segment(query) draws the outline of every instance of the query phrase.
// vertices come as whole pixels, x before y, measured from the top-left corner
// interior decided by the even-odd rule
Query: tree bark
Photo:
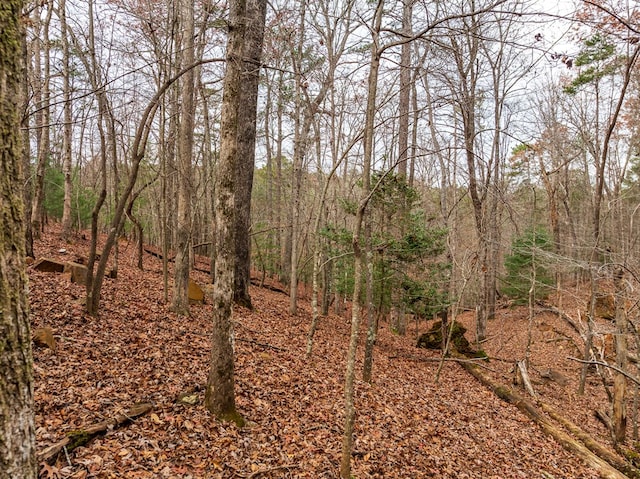
[[[28,257],[35,258],[33,246],[33,238],[31,218],[33,180],[31,176],[30,125],[30,117],[27,112],[28,112],[30,100],[29,87],[29,50],[27,45],[26,32],[26,28],[22,28],[22,55],[26,62],[24,69],[23,67],[21,94],[21,107],[20,109],[22,116],[21,126],[22,130],[22,163],[24,179],[24,189],[23,194],[25,226],[25,242],[26,254]]]
[[[619,445],[624,443],[626,438],[626,426],[627,422],[626,405],[626,378],[624,374],[627,368],[627,358],[628,354],[627,339],[628,328],[627,321],[627,316],[624,303],[624,290],[623,271],[621,267],[617,267],[614,273],[615,295],[614,299],[615,305],[615,341],[616,365],[619,370],[614,373],[614,380],[612,410],[613,436],[614,444]]]
[[[266,0],[247,0],[247,22],[245,36],[245,47],[242,78],[243,87],[240,92],[238,127],[238,147],[237,184],[235,200],[236,217],[235,226],[236,255],[234,289],[234,302],[248,308],[252,307],[249,291],[251,260],[250,236],[251,220],[251,200],[255,159],[256,125],[257,115],[258,89],[266,13]]]
[[[234,390],[234,363],[232,313],[235,261],[235,191],[237,174],[240,91],[242,87],[242,80],[246,10],[246,0],[234,0],[230,3],[229,24],[229,32],[227,46],[227,62],[223,88],[223,96],[220,133],[221,137],[220,152],[216,178],[215,223],[215,234],[217,245],[215,268],[216,287],[214,291],[212,348],[209,374],[206,387],[205,402],[207,409],[220,420],[232,421],[240,426],[245,422],[236,409]]]
[[[171,309],[179,315],[189,315],[188,283],[189,279],[191,248],[191,229],[192,163],[194,136],[194,123],[195,107],[194,103],[195,75],[194,69],[190,69],[180,78],[181,94],[181,106],[178,144],[179,172],[178,217],[178,224],[176,236],[176,255],[175,259],[173,296]],[[194,44],[195,29],[194,24],[194,5],[193,0],[180,0],[179,18],[184,30],[181,45],[182,65],[192,65],[195,59]]]
[[[529,401],[516,392],[506,387],[494,383],[474,365],[467,363],[460,363],[462,366],[484,385],[488,387],[501,399],[515,406],[533,420],[548,435],[552,437],[562,446],[567,450],[575,454],[579,457],[590,467],[598,471],[602,478],[609,479],[628,479],[628,477],[610,464],[589,450],[586,446],[579,442],[557,427],[547,418]]]
[[[63,51],[62,65],[63,87],[63,159],[64,191],[62,225],[62,237],[66,240],[70,238],[72,227],[72,116],[71,86],[70,75],[70,55],[69,40],[67,35],[66,8],[66,0],[60,0],[58,8],[58,14],[60,21],[61,36]]]
[[[361,294],[362,281],[366,258],[362,235],[362,231],[366,210],[370,197],[371,166],[373,155],[374,123],[379,70],[381,53],[378,42],[383,13],[384,0],[378,0],[372,26],[372,40],[364,135],[363,168],[363,186],[362,197],[357,211],[355,227],[353,235],[354,265],[354,284],[352,308],[350,341],[346,361],[345,388],[345,418],[340,469],[340,478],[345,479],[351,479],[351,455],[353,444],[353,434],[355,419],[355,400],[354,396],[355,364],[362,307]]]
[[[6,0],[0,10],[0,100],[0,183],[0,285],[0,367],[3,377],[0,383],[0,479],[22,478],[34,479],[38,476],[35,454],[35,439],[31,341],[27,295],[27,282],[25,256],[23,191],[21,138],[19,133],[22,93],[23,70],[21,17],[23,2],[19,0]]]
[[[37,25],[42,27],[42,41],[39,37],[35,43],[34,59],[35,63],[34,79],[35,89],[34,95],[37,103],[36,123],[37,129],[37,162],[31,221],[33,234],[36,238],[40,237],[44,215],[44,182],[50,154],[50,137],[49,133],[50,113],[50,77],[49,30],[52,13],[51,1],[47,1],[40,7],[36,8],[36,15],[40,15],[40,9],[46,6],[47,10],[43,25],[40,19],[35,20]],[[37,35],[40,35],[39,27]]]
[[[398,141],[398,176],[406,181],[407,179],[407,174],[409,126],[409,108],[411,88],[411,82],[410,68],[411,60],[411,42],[404,42],[401,47],[399,90],[399,108]],[[407,37],[411,37],[412,27],[412,23],[411,18],[414,0],[403,0],[402,14],[403,32]]]

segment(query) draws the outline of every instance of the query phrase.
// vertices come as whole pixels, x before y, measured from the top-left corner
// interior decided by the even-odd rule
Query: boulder
[[[436,321],[429,330],[428,332],[424,333],[418,338],[417,347],[429,349],[441,349],[442,343],[442,321]],[[451,343],[459,353],[466,354],[474,352],[464,335],[467,331],[461,323],[454,321],[451,336]]]
[[[41,347],[46,347],[50,349],[55,352],[57,348],[57,345],[54,337],[53,336],[53,330],[49,327],[42,327],[44,328],[39,328],[34,331],[33,341],[36,346]]]
[[[595,312],[596,316],[609,320],[615,320],[615,302],[613,294],[608,294],[604,293],[596,296],[595,303]]]
[[[67,262],[64,266],[64,273],[70,274],[71,283],[72,282],[83,285],[86,284],[86,280],[88,271],[86,266],[78,263],[72,262]]]
[[[48,272],[63,273],[66,263],[54,259],[48,258],[40,258],[34,263],[33,268],[35,270],[44,272]]]
[[[190,303],[195,303],[204,304],[204,293],[202,289],[196,282],[189,278],[188,289],[188,298]]]

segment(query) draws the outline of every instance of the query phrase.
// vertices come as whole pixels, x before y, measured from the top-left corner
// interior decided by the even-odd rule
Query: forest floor
[[[154,409],[126,425],[109,431],[67,455],[61,453],[54,465],[41,465],[41,478],[332,478],[338,476],[343,425],[343,386],[350,322],[346,315],[321,317],[312,358],[304,358],[311,313],[308,301],[302,298],[298,315],[289,315],[287,295],[266,288],[252,287],[253,311],[237,307],[234,313],[237,407],[248,423],[243,429],[213,419],[203,405],[210,353],[211,305],[192,305],[190,317],[180,317],[170,312],[163,299],[162,263],[158,258],[145,254],[143,272],[135,267],[135,245],[122,241],[117,280],[105,279],[99,317],[89,317],[83,310],[84,289],[62,275],[29,270],[32,328],[52,327],[58,350],[34,348],[37,450],[58,442],[68,433],[119,414],[138,402],[151,402]],[[406,336],[395,335],[384,322],[376,344],[373,383],[356,382],[357,412],[352,472],[353,478],[595,478],[599,475],[549,437],[515,406],[503,402],[454,361],[446,361],[436,384],[439,352],[415,348],[416,333],[426,331],[428,324],[411,325]],[[581,365],[566,358],[580,355],[581,337],[562,319],[552,313],[538,313],[533,321],[530,374],[535,388],[543,398],[605,444],[610,443],[605,427],[593,417],[594,409],[608,409],[601,379],[591,371],[585,395],[576,395]],[[482,346],[492,359],[483,364],[483,371],[499,382],[512,386],[515,360],[524,359],[527,337],[528,313],[525,307],[502,308],[488,326],[489,340]],[[68,243],[60,242],[54,228],[35,245],[36,255],[68,261],[88,253],[88,241],[79,237]],[[197,403],[191,406],[175,401],[182,392],[197,394]],[[542,378],[550,368],[562,375],[560,382]],[[575,318],[582,302],[576,298],[567,313]],[[193,279],[206,284],[208,275],[194,271]],[[461,317],[470,327],[470,312]]]

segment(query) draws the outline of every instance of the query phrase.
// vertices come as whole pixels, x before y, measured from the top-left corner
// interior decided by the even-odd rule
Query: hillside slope
[[[210,305],[194,305],[191,318],[176,317],[163,302],[161,261],[147,254],[144,273],[134,268],[134,246],[122,242],[118,280],[106,280],[99,318],[88,317],[82,310],[83,288],[56,274],[30,270],[32,327],[51,326],[58,343],[57,353],[45,348],[35,348],[35,389],[37,437],[39,450],[63,438],[65,433],[112,416],[143,400],[153,402],[153,410],[124,427],[109,431],[43,470],[43,477],[104,478],[295,478],[337,478],[343,419],[343,376],[350,320],[336,315],[321,319],[312,359],[307,361],[304,354],[310,315],[308,303],[302,300],[299,316],[290,316],[286,295],[255,286],[251,291],[255,310],[235,310],[237,404],[249,425],[242,429],[214,421],[203,407],[203,386],[207,379],[210,344]],[[454,362],[446,362],[439,383],[434,383],[437,353],[414,348],[414,330],[406,337],[397,337],[383,323],[375,355],[373,384],[357,383],[357,413],[353,476],[357,478],[594,478],[599,476],[549,438],[516,408],[501,401]],[[60,244],[54,234],[35,246],[37,254],[68,260],[87,253],[87,242],[79,239],[72,244]],[[486,345],[491,354],[516,357],[520,354],[508,340],[498,340],[496,331],[504,326],[498,320],[489,325],[493,342]],[[175,401],[184,392],[196,392],[200,402],[191,407]],[[501,361],[493,361],[486,365],[499,375],[508,373],[495,368]],[[206,283],[206,275],[194,273],[195,279]]]

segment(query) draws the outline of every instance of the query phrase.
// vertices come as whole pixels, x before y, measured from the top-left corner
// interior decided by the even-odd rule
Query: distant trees
[[[20,20],[23,4],[21,0],[8,0],[0,9],[0,109],[0,225],[0,330],[0,426],[0,479],[20,478],[35,479],[37,475],[32,377],[33,372],[30,328],[27,297],[27,284],[25,254],[25,222],[22,187],[23,181],[20,124],[23,71],[25,67],[22,49],[23,34]]]

